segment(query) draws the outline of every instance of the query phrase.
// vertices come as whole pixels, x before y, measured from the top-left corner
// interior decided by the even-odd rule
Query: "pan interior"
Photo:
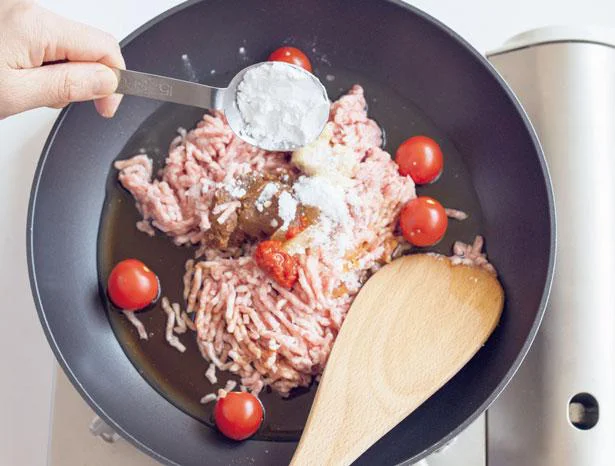
[[[428,135],[441,143],[445,156],[445,171],[435,184],[417,187],[417,193],[436,197],[446,206],[463,210],[471,216],[463,222],[452,220],[445,238],[432,250],[449,255],[454,240],[471,241],[475,235],[481,233],[482,215],[476,193],[462,157],[448,136],[431,122],[413,102],[403,98],[385,84],[353,72],[332,67],[328,72],[329,80],[324,76],[319,77],[327,86],[328,95],[338,97],[356,83],[364,85],[370,117],[379,122],[386,134],[385,149],[393,154],[400,143],[408,137],[420,134]],[[188,350],[182,354],[168,345],[163,337],[166,316],[158,303],[154,308],[138,314],[150,333],[149,341],[141,341],[132,325],[110,305],[103,295],[112,327],[126,354],[146,380],[168,400],[191,416],[213,427],[213,402],[203,406],[198,402],[202,396],[224,386],[229,374],[218,371],[218,383],[212,386],[204,375],[209,364],[201,357],[195,341],[195,335],[189,332],[180,338]],[[160,277],[163,295],[185,307],[182,279],[185,261],[193,256],[195,248],[177,247],[160,231],[153,239],[135,229],[135,224],[140,218],[131,196],[117,183],[117,170],[111,169],[107,181],[107,197],[100,225],[99,246],[99,276],[104,281],[114,264],[126,258],[135,257],[149,265]],[[166,103],[142,124],[120,153],[117,159],[123,159],[144,151],[154,158],[155,170],[163,166],[169,143],[176,135],[178,127],[191,128],[202,115],[201,110]],[[309,411],[316,387],[314,383],[310,388],[297,388],[287,400],[269,391],[260,396],[267,413],[265,423],[256,438],[270,440],[298,440]]]

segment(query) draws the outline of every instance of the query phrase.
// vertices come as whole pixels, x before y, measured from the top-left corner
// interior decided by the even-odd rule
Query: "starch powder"
[[[265,148],[276,148],[280,150],[288,150],[304,146],[317,138],[321,132],[329,112],[329,101],[319,82],[308,73],[283,63],[269,62],[258,66],[247,71],[238,87],[237,103],[244,125],[239,135],[251,138],[257,146]]]

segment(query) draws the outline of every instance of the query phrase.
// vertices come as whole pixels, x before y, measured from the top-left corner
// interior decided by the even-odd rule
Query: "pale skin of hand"
[[[111,35],[92,27],[63,18],[29,1],[17,0],[0,0],[0,119],[37,107],[61,108],[72,102],[93,100],[98,113],[107,118],[114,116],[122,97],[114,93],[118,84],[116,76],[110,67],[126,68],[117,40]]]

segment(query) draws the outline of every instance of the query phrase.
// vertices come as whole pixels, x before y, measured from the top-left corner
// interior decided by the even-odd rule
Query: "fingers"
[[[0,101],[7,101],[11,104],[6,108],[1,108],[4,116],[43,106],[60,107],[72,102],[98,99],[97,110],[105,117],[112,117],[119,104],[119,96],[112,95],[118,84],[116,74],[108,67],[99,63],[63,63],[26,70],[13,70],[3,80],[0,92],[11,99],[0,96]]]
[[[123,96],[117,94],[113,94],[113,95],[106,97],[101,98],[94,101],[95,108],[100,115],[107,118],[111,118],[115,113]],[[55,104],[50,106],[50,108],[58,109],[62,109],[66,107],[69,103],[63,103],[59,104]]]
[[[119,106],[123,96],[119,94],[114,94],[109,96],[94,100],[95,107],[100,115],[106,118],[110,118],[114,116]]]
[[[97,111],[105,117],[114,116],[122,96],[113,94],[117,86],[117,79],[109,67],[126,68],[118,42],[110,35],[95,28],[63,18],[33,3],[21,0],[12,4],[10,0],[0,0],[0,21],[0,118],[39,106],[61,107],[75,101],[94,100]],[[45,63],[64,61],[69,63],[41,66]]]
[[[53,27],[46,28],[47,31],[54,31],[53,36],[49,37],[44,60],[49,61],[64,60],[84,62],[98,62],[113,67],[125,69],[125,63],[118,42],[112,35],[92,27],[59,16],[51,12],[47,12],[49,20]],[[99,114],[107,118],[113,117],[122,99],[121,95],[114,94],[95,100],[94,104]]]
[[[96,28],[70,20],[43,9],[44,13],[38,17],[37,21],[42,24],[38,28],[45,43],[43,61],[50,62],[64,60],[83,62],[99,62],[111,67],[125,68],[125,63],[117,40],[111,35]]]

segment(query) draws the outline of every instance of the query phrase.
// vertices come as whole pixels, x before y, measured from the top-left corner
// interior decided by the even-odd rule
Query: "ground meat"
[[[254,211],[256,191],[251,194],[249,186],[237,186],[235,181],[257,174],[270,174],[282,169],[298,175],[287,154],[266,152],[250,147],[234,136],[223,116],[218,113],[206,117],[195,129],[180,137],[172,146],[160,179],[151,180],[151,161],[144,156],[117,163],[121,182],[134,196],[145,221],[162,230],[178,244],[199,243],[195,261],[188,260],[183,282],[188,315],[194,311],[198,345],[203,357],[221,371],[228,371],[241,379],[241,384],[257,395],[266,385],[286,397],[294,387],[306,387],[321,374],[348,309],[365,278],[396,247],[395,231],[400,210],[415,194],[412,178],[400,176],[392,157],[380,148],[381,132],[376,122],[368,118],[362,87],[354,86],[350,92],[332,105],[330,118],[331,144],[339,146],[357,162],[342,200],[347,220],[344,224],[330,222],[328,229],[317,230],[310,247],[297,254],[298,278],[292,290],[281,287],[263,272],[253,259],[254,243],[246,240],[240,247],[214,248],[209,246],[207,233],[215,223],[229,223],[232,233],[217,227],[216,241],[227,237],[230,244],[242,235],[268,234],[275,216],[277,199],[272,194],[270,207]],[[318,219],[317,224],[324,224],[324,216],[316,212],[304,212],[298,207],[296,216]],[[231,197],[214,198],[217,189],[227,189]],[[344,257],[347,251],[361,250],[351,261]],[[291,185],[293,181],[280,175],[277,183]]]

